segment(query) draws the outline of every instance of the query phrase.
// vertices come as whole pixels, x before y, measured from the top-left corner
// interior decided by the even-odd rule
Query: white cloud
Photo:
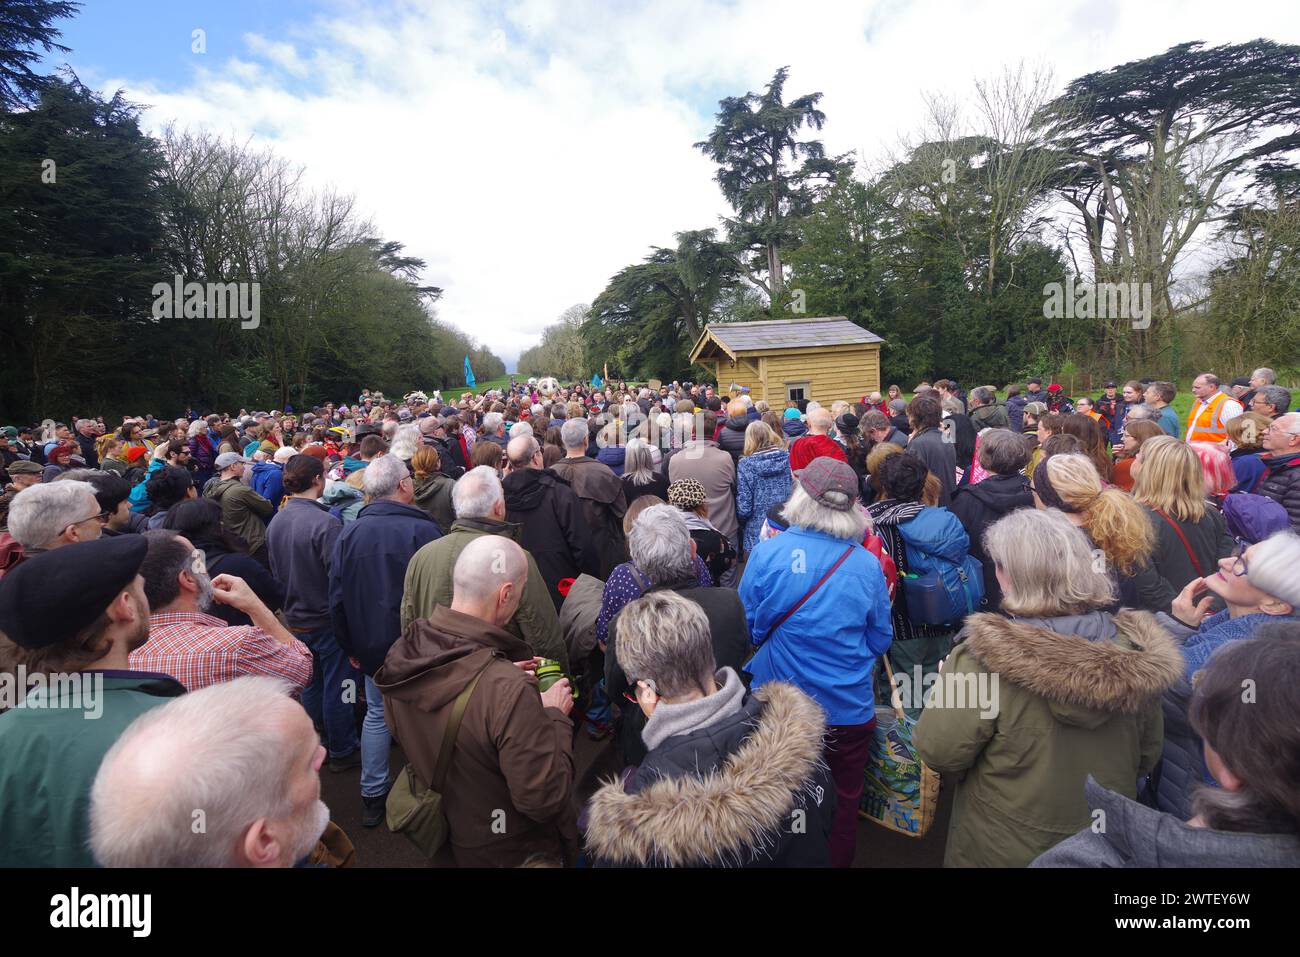
[[[1300,7],[1207,1],[1128,4],[1083,0],[1052,6],[1029,0],[891,3],[812,3],[669,0],[628,10],[615,3],[521,0],[493,13],[472,2],[412,1],[393,6],[347,5],[282,37],[246,34],[242,53],[162,89],[130,76],[104,84],[128,86],[135,100],[153,105],[146,122],[158,129],[170,121],[258,139],[307,169],[309,182],[353,192],[380,232],[429,262],[425,280],[447,289],[439,313],[512,361],[565,307],[597,296],[609,276],[679,230],[712,226],[725,209],[709,163],[691,144],[708,134],[719,96],[760,89],[778,65],[791,65],[788,95],[821,90],[828,123],[821,135],[830,152],[856,150],[875,162],[920,122],[926,90],[965,95],[972,81],[1021,60],[1052,65],[1059,83],[1191,40],[1238,42],[1262,35],[1284,41],[1300,32]]]

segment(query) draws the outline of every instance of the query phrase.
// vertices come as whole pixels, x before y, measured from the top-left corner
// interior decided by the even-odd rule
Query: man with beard
[[[153,531],[144,534],[149,550],[140,569],[151,613],[149,644],[130,655],[131,668],[171,675],[190,691],[249,675],[264,675],[286,680],[299,692],[312,679],[312,653],[276,617],[243,579],[226,574],[210,580],[201,553],[188,539],[169,531]],[[247,615],[253,623],[247,626],[232,626],[208,613],[214,602],[231,606]]]
[[[0,707],[10,708],[0,715],[0,846],[5,867],[90,867],[88,804],[92,783],[104,755],[131,722],[145,712],[185,692],[182,685],[168,676],[130,670],[128,654],[149,640],[149,608],[139,571],[149,546],[142,536],[122,536],[72,544],[36,556],[20,564],[0,581]],[[22,708],[12,706],[25,691]]]
[[[326,753],[304,709],[289,697],[289,687],[267,677],[244,677],[188,694],[134,721],[107,754],[95,779],[91,801],[91,845],[97,862],[106,867],[290,867],[306,859],[329,823],[329,809],[320,799],[319,773]],[[194,826],[197,812],[202,812],[203,828]]]

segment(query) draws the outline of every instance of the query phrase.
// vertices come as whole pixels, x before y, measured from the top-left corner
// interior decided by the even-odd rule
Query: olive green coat
[[[1108,789],[1133,799],[1138,778],[1152,769],[1161,754],[1163,731],[1160,697],[1183,673],[1183,659],[1179,648],[1149,612],[1124,610],[1112,616],[1094,615],[1090,637],[1050,630],[1039,623],[984,612],[968,617],[963,640],[947,659],[942,672],[946,682],[964,681],[968,689],[983,676],[991,691],[997,678],[992,717],[967,698],[965,707],[932,707],[930,697],[913,735],[922,759],[932,768],[959,778],[945,856],[945,866],[982,867],[1023,867],[1061,841],[1093,823],[1083,787],[1089,774]],[[963,704],[954,694],[946,704]]]
[[[407,567],[401,609],[401,628],[404,635],[411,621],[430,618],[436,606],[451,607],[453,593],[452,572],[461,551],[474,539],[487,534],[500,534],[515,540],[518,525],[488,518],[457,519],[443,536],[423,546],[415,553]],[[529,644],[536,656],[558,660],[566,674],[570,674],[567,650],[555,607],[546,584],[533,557],[525,551],[528,558],[528,577],[524,586],[519,607],[504,629]]]

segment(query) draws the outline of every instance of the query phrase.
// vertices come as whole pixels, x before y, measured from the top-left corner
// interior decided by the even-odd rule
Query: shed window
[[[810,389],[810,382],[806,382],[793,383],[787,384],[788,400],[796,402],[802,402],[807,400]]]

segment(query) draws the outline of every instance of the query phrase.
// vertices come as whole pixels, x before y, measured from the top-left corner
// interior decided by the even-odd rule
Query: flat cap
[[[16,644],[27,649],[51,647],[69,641],[99,618],[118,595],[130,586],[145,559],[149,544],[143,535],[129,534],[66,545],[26,559],[0,579],[0,631]]]
[[[11,476],[22,474],[40,474],[44,471],[38,463],[20,459],[11,463],[6,469]]]
[[[804,468],[793,474],[807,494],[822,505],[838,511],[847,511],[851,509],[858,495],[858,482],[856,474],[848,464],[830,456],[822,456],[814,459]],[[844,499],[827,499],[827,493],[839,493]]]

